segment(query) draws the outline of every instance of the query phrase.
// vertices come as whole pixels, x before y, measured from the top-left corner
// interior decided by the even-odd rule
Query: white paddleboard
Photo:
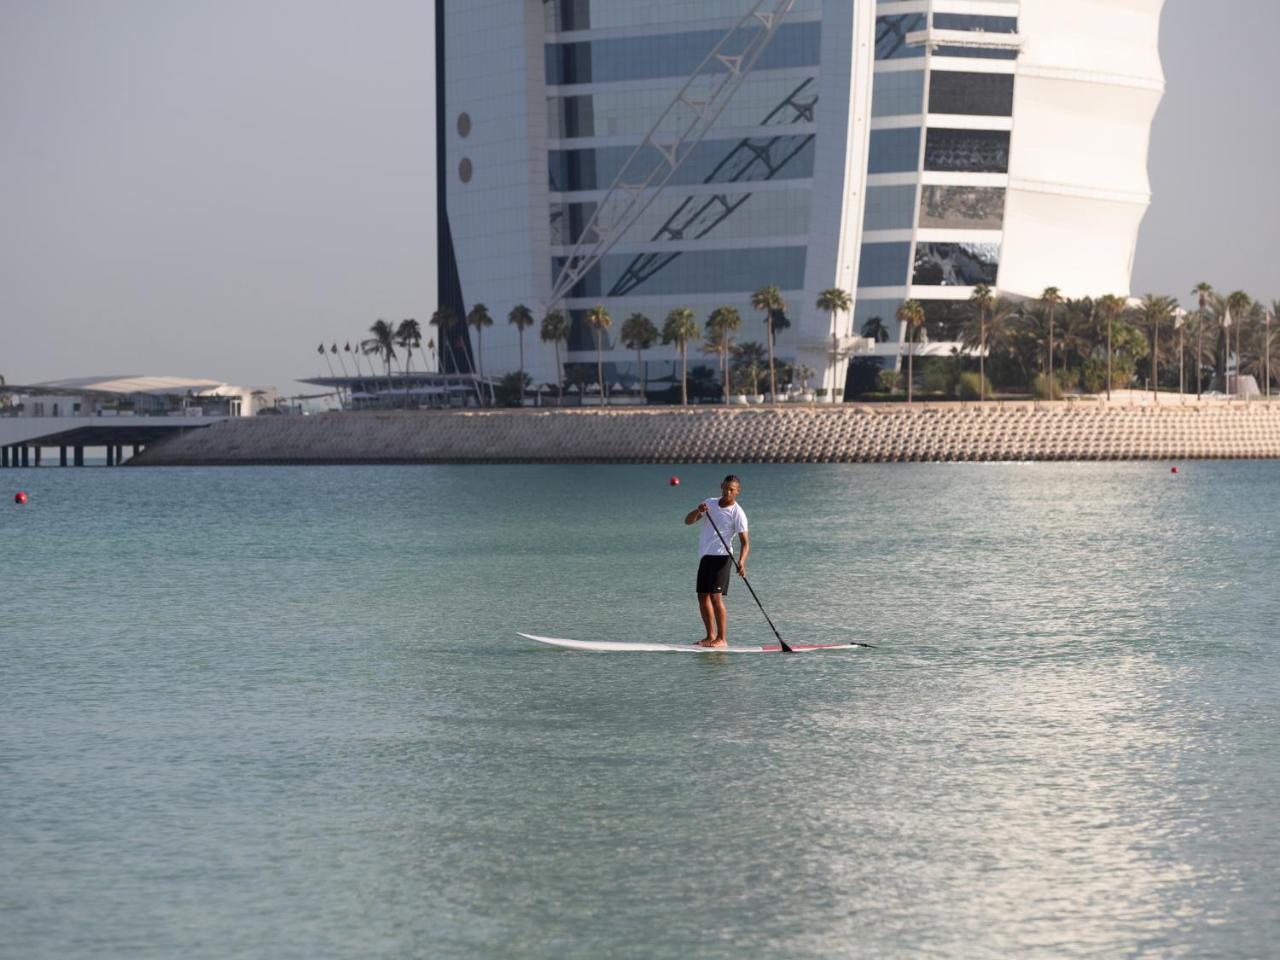
[[[575,650],[598,652],[683,653],[705,654],[712,653],[779,653],[781,649],[778,643],[753,646],[733,646],[717,648],[699,646],[695,644],[677,644],[634,642],[588,641],[546,637],[524,633],[518,633],[524,638],[547,645]],[[848,650],[869,646],[861,643],[848,642],[844,643],[811,644],[795,643],[789,644],[794,652],[811,652],[829,650]]]

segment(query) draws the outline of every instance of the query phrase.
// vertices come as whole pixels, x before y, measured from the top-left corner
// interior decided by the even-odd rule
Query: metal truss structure
[[[550,296],[550,305],[559,304],[643,214],[701,142],[773,38],[783,19],[788,15],[797,0],[756,0],[749,12],[733,26],[700,63],[628,158],[578,239],[558,275]],[[677,119],[675,132],[662,133],[673,117]]]
[[[704,180],[705,184],[720,183],[753,182],[774,179],[814,138],[813,134],[797,137],[780,134],[769,138],[744,138],[724,157]],[[744,192],[687,197],[654,235],[652,241],[695,239],[705,237],[749,200],[755,194]],[[609,297],[626,296],[681,255],[680,251],[638,254],[608,292]],[[807,90],[814,84],[813,78],[805,80],[765,117],[762,126],[792,124],[813,121],[817,95]]]

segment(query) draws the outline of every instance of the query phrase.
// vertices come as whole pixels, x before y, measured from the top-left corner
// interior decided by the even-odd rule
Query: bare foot
[[[722,648],[727,648],[728,645],[726,640],[722,638],[706,638],[695,645],[702,647],[721,649]]]

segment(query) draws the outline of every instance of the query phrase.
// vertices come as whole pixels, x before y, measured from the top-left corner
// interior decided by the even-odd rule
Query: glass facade
[[[1012,115],[1014,78],[1013,74],[934,70],[931,75],[929,97],[929,113],[1008,117]]]
[[[809,230],[809,193],[805,189],[668,196],[664,193],[654,200],[622,237],[620,243],[692,240],[712,238],[753,239],[773,236],[806,237]],[[551,239],[552,245],[565,245],[578,242],[597,205],[589,203],[553,203],[550,212]]]
[[[900,242],[878,243],[863,243],[861,250],[859,272],[859,286],[867,287],[903,286],[906,281],[910,264],[911,246],[910,242]]]
[[[665,27],[689,23],[702,23],[708,20],[722,19],[729,23],[739,20],[750,6],[739,0],[646,0],[642,4],[632,0],[544,0],[545,27],[548,32],[622,28],[661,25]],[[792,9],[792,17],[813,16],[821,10],[821,0],[798,0]]]
[[[873,92],[872,117],[911,115],[923,113],[924,97],[924,79],[925,75],[923,71],[882,73],[876,77]]]
[[[750,168],[761,165],[772,172],[768,179],[803,179],[812,177],[814,156],[813,135],[765,137],[728,141],[704,141],[692,149],[683,163],[668,182],[669,187],[740,180]],[[548,156],[549,185],[552,192],[607,190],[635,152],[634,145],[571,150],[551,150]],[[656,148],[646,146],[627,169],[641,178],[650,170],[662,169],[666,161]]]
[[[983,283],[995,286],[1000,256],[1000,245],[996,243],[922,243],[917,243],[912,284],[920,286],[971,286]]]
[[[918,57],[924,57],[924,46],[908,46],[905,39],[909,33],[924,30],[926,26],[926,15],[922,13],[911,13],[877,17],[876,32],[876,60],[887,60]]]
[[[927,133],[923,168],[927,171],[958,172],[988,172],[1007,173],[1009,161],[1010,133],[1006,131],[930,128]]]
[[[912,227],[915,214],[916,186],[911,185],[872,187],[867,190],[864,221],[864,231],[908,229]]]
[[[686,77],[696,71],[708,55],[726,35],[724,28],[640,37],[609,38],[587,41],[547,44],[546,49],[546,83],[557,86],[644,80],[667,77]],[[756,60],[755,69],[760,70],[815,66],[819,60],[820,24],[813,22],[788,23],[779,27],[772,40]],[[730,57],[742,54],[752,38],[744,32],[720,51]],[[707,68],[716,72],[728,70],[724,64],[714,61]]]
[[[1000,230],[1003,225],[1005,201],[1005,188],[927,185],[922,188],[919,224],[923,228]]]
[[[919,168],[920,138],[922,133],[918,127],[878,130],[871,131],[870,138],[868,172],[874,174],[915,171]]]
[[[750,291],[771,283],[784,290],[803,288],[806,247],[777,247],[716,250],[695,250],[656,254],[610,253],[590,270],[570,293],[573,298],[593,298],[627,296],[683,295],[729,291]],[[564,258],[553,258],[553,278],[564,265]]]

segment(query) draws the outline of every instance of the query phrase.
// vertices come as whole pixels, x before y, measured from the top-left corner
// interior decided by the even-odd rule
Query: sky
[[[178,375],[303,391],[294,379],[324,373],[317,343],[356,341],[377,318],[426,320],[435,309],[432,3],[419,0],[0,0],[0,373],[13,383],[102,374]],[[1132,291],[1186,294],[1200,280],[1269,300],[1280,298],[1274,232],[1280,219],[1274,44],[1280,33],[1280,7],[1269,0],[1168,0],[1160,40],[1169,89],[1154,124],[1150,165],[1153,199],[1140,239]]]

